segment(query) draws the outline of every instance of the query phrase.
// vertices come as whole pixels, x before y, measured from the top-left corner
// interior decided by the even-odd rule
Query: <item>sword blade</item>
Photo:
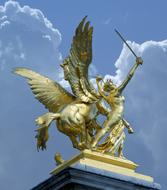
[[[120,33],[115,29],[114,29],[117,34],[122,40],[130,50],[137,59],[138,57],[129,45]]]

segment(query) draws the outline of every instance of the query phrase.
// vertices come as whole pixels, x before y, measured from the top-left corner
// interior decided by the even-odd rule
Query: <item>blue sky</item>
[[[75,29],[80,21],[86,14],[94,27],[93,46],[93,74],[112,75],[113,80],[117,83],[121,82],[134,62],[134,57],[122,43],[113,31],[116,27],[127,39],[137,54],[143,57],[145,63],[138,70],[135,76],[125,91],[126,102],[125,107],[125,116],[133,127],[135,131],[134,135],[127,135],[125,146],[125,156],[139,164],[138,172],[153,176],[156,182],[160,183],[164,190],[167,186],[166,177],[166,163],[167,157],[166,148],[167,120],[166,115],[167,111],[166,102],[167,92],[166,88],[167,74],[167,31],[166,22],[167,14],[166,10],[167,4],[166,0],[155,1],[147,0],[136,1],[128,0],[124,1],[102,0],[97,1],[93,0],[77,1],[78,0],[64,1],[45,0],[37,1],[32,0],[26,1],[6,1],[0,0],[0,107],[0,119],[1,123],[0,132],[0,187],[4,190],[12,189],[16,190],[29,189],[45,179],[49,177],[49,173],[55,166],[53,159],[55,152],[61,152],[64,159],[71,159],[69,158],[78,152],[73,149],[68,138],[56,130],[54,124],[50,130],[50,139],[48,143],[48,150],[43,152],[37,152],[35,145],[35,118],[48,111],[44,107],[35,100],[24,79],[11,74],[12,68],[19,66],[27,67],[46,75],[53,79],[62,82],[60,64],[63,58],[68,55],[72,37]]]

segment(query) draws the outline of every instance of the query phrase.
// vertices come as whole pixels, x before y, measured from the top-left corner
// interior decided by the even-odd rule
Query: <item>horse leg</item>
[[[39,117],[35,120],[36,124],[40,126],[49,126],[53,120],[55,120],[59,118],[60,118],[60,113],[47,113]]]
[[[92,149],[94,149],[100,140],[111,130],[114,125],[115,125],[120,121],[121,117],[115,113],[109,113],[111,114],[104,123],[104,127],[97,132],[97,134],[96,134],[94,139],[91,145]]]
[[[76,136],[72,135],[68,135],[73,145],[73,148],[79,149],[78,142]]]
[[[48,141],[49,137],[48,130],[52,121],[60,117],[60,114],[54,113],[47,113],[39,117],[34,121],[36,121],[36,125],[40,126],[39,127],[36,131],[37,133],[36,137],[37,139],[37,150],[41,149],[42,150],[46,149],[46,142]]]
[[[80,125],[81,129],[81,133],[79,134],[80,142],[78,143],[79,149],[83,150],[84,149],[88,148],[89,146],[89,137],[88,130],[85,124],[85,123],[84,121],[82,125]]]

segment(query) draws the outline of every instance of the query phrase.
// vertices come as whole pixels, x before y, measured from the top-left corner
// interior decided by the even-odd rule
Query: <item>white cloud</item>
[[[43,38],[48,39],[50,42],[52,40],[50,35],[43,35]]]
[[[56,71],[55,63],[56,64],[58,69],[58,64],[61,60],[61,55],[58,50],[61,40],[61,35],[58,29],[54,28],[51,22],[45,17],[41,11],[37,9],[33,9],[28,6],[21,7],[18,2],[14,1],[7,1],[4,6],[0,6],[0,37],[1,35],[0,44],[1,68],[4,72],[5,69],[11,69],[11,67],[19,66],[34,67],[39,68],[36,70],[41,70],[48,74],[50,69],[52,76],[55,68]],[[6,64],[2,63],[6,62]]]
[[[0,27],[1,29],[6,26],[10,24],[10,22],[6,20],[0,24]]]
[[[140,45],[134,42],[128,42],[132,48],[136,53],[138,56],[142,56],[144,60],[144,63],[146,60],[146,67],[148,67],[149,61],[153,61],[152,66],[153,67],[157,67],[159,71],[160,68],[160,65],[164,63],[158,64],[160,63],[154,64],[157,60],[159,62],[160,60],[158,59],[164,59],[160,61],[166,61],[166,57],[167,53],[166,54],[167,46],[167,40],[165,40],[163,41],[158,42],[152,41],[148,41]],[[118,59],[115,64],[116,69],[116,74],[113,78],[113,76],[111,76],[115,83],[119,85],[123,80],[128,72],[133,63],[135,59],[131,52],[130,51],[124,43],[124,45],[123,49]],[[145,68],[145,65],[144,66]]]
[[[34,31],[39,31],[39,30],[44,34],[50,35],[52,37],[55,47],[57,47],[60,43],[61,39],[61,35],[59,31],[53,27],[52,23],[45,17],[41,11],[37,9],[33,9],[28,6],[25,6],[21,7],[18,2],[14,1],[7,1],[4,6],[0,6],[0,12],[1,22],[4,23],[8,21],[10,24],[10,21],[15,22],[22,24],[30,29]]]

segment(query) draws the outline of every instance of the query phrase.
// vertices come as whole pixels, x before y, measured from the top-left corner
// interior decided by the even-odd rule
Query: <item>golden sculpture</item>
[[[63,88],[61,85],[54,81],[35,72],[25,68],[15,68],[14,73],[22,76],[28,79],[28,83],[35,96],[49,111],[49,112],[37,118],[36,123],[39,127],[37,130],[37,149],[46,150],[46,143],[49,137],[48,130],[52,121],[56,121],[56,125],[58,130],[68,136],[72,142],[74,148],[81,150],[88,149],[106,154],[110,154],[114,156],[123,157],[123,153],[122,151],[125,137],[124,130],[125,126],[130,134],[134,132],[127,121],[123,118],[124,104],[124,99],[122,92],[134,74],[135,71],[139,65],[144,61],[139,57],[136,58],[136,62],[130,71],[127,77],[121,85],[117,87],[111,80],[103,81],[104,84],[101,83],[102,77],[97,76],[96,79],[98,90],[97,92],[89,80],[88,72],[89,66],[92,60],[92,39],[93,27],[89,26],[89,21],[85,25],[86,16],[80,23],[76,29],[73,39],[69,55],[61,65],[64,71],[64,79],[69,82],[73,95]],[[97,121],[98,117],[100,114],[105,115],[106,119],[101,126]],[[62,163],[63,161],[60,155],[56,155],[55,158],[58,164]],[[101,143],[101,140],[104,136],[108,135],[105,141]],[[105,106],[104,102],[108,104],[109,108]]]

